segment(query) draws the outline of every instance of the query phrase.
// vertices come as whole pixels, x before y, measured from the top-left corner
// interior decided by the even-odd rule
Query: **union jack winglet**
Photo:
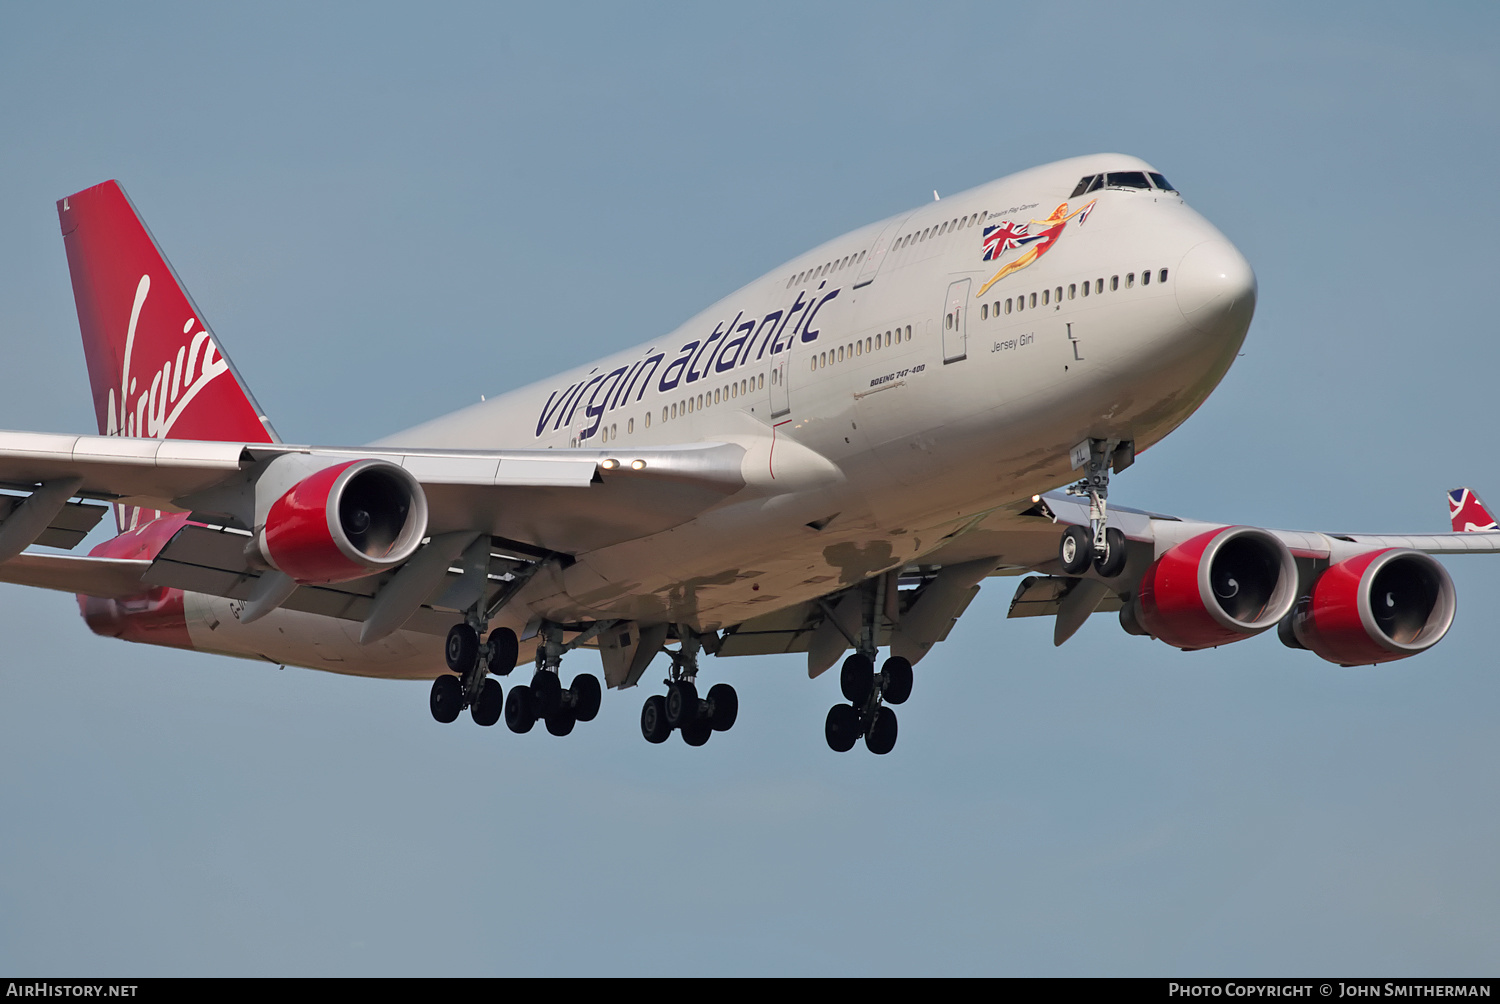
[[[1467,487],[1448,491],[1448,501],[1453,532],[1495,531],[1500,529],[1495,519],[1476,493]]]

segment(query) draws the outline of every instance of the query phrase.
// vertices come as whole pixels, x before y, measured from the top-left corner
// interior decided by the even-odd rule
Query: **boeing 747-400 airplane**
[[[813,678],[840,662],[843,697],[826,718],[829,746],[890,752],[916,665],[948,632],[988,576],[1023,574],[1009,616],[1054,616],[1060,645],[1095,611],[1117,611],[1123,628],[1186,650],[1218,646],[1276,628],[1283,643],[1340,664],[1376,663],[1417,654],[1441,639],[1454,617],[1454,585],[1432,554],[1500,550],[1494,519],[1467,489],[1450,496],[1455,533],[1392,537],[1278,531],[1183,520],[1110,505],[1109,479],[1189,417],[1227,372],[1255,309],[1256,279],[1246,259],[1149,164],[1107,153],[1044,165],[887,218],[801,254],[652,341],[361,447],[283,444],[118,184],[107,181],[58,203],[100,435],[0,434],[0,580],[75,592],[88,627],[102,635],[362,676],[432,679],[431,714],[447,723],[467,708],[475,723],[564,734],[597,715],[603,687],[591,672],[562,683],[561,660],[577,647],[597,647],[608,687],[632,688],[660,653],[671,659],[666,691],[646,698],[640,723],[646,740],[700,743],[736,722],[737,694],[723,681],[699,693],[704,657],[804,652]],[[78,544],[112,506],[120,533],[84,557],[25,550]],[[523,659],[536,665],[528,681],[501,685]]]

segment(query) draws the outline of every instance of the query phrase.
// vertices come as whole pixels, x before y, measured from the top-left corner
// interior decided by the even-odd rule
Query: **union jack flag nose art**
[[[1468,488],[1461,488],[1447,492],[1453,532],[1489,531],[1500,530],[1500,526],[1477,495]]]

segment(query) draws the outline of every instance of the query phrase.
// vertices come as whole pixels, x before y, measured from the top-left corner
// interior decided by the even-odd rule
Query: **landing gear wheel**
[[[504,696],[501,684],[492,678],[487,678],[477,699],[471,706],[470,711],[474,722],[482,726],[489,727],[497,723],[504,711]]]
[[[560,709],[562,702],[562,689],[557,674],[546,670],[537,670],[531,682],[531,690],[533,694],[535,712],[537,717],[544,718],[554,714]]]
[[[559,737],[568,735],[572,731],[577,720],[569,711],[563,710],[551,715],[546,716],[545,721],[546,728],[549,733]]]
[[[833,751],[842,753],[851,750],[860,736],[859,717],[855,708],[848,704],[841,704],[831,707],[825,722],[825,737],[829,746]]]
[[[710,708],[709,721],[712,731],[728,731],[737,721],[738,704],[737,693],[731,685],[719,683],[710,688],[707,698]]]
[[[511,628],[502,627],[491,632],[488,642],[489,652],[489,669],[491,673],[503,676],[509,675],[518,663],[519,641],[515,632]]]
[[[454,722],[462,710],[463,702],[463,688],[458,678],[450,675],[441,675],[434,680],[430,696],[430,710],[435,720],[445,724]]]
[[[573,704],[572,715],[577,721],[584,722],[592,721],[599,711],[602,695],[601,686],[597,678],[591,674],[581,674],[573,679],[570,689]]]
[[[690,746],[696,747],[704,745],[712,735],[713,729],[709,722],[695,722],[685,726],[680,730],[684,742]]]
[[[504,714],[507,726],[515,733],[523,734],[531,730],[537,719],[533,690],[529,686],[521,685],[512,688],[506,701]]]
[[[885,702],[891,704],[903,704],[910,696],[913,685],[913,671],[910,661],[901,656],[892,656],[886,660],[882,667],[882,697]]]
[[[678,681],[670,684],[665,699],[665,716],[668,727],[679,728],[696,721],[698,715],[699,701],[695,685],[687,681]]]
[[[841,669],[840,682],[842,695],[854,705],[862,705],[868,698],[873,688],[873,662],[866,656],[856,653],[845,660]]]
[[[448,633],[445,648],[445,655],[448,668],[454,672],[463,675],[469,673],[477,664],[479,652],[479,641],[477,633],[468,624],[460,623],[453,626]]]
[[[880,707],[876,711],[865,734],[865,741],[868,749],[879,756],[891,752],[897,740],[897,720],[893,710],[887,707]]]
[[[1059,544],[1059,557],[1063,572],[1071,576],[1081,575],[1088,570],[1092,561],[1093,544],[1091,535],[1088,529],[1077,525],[1071,525],[1064,533]]]
[[[1115,528],[1107,528],[1105,532],[1105,553],[1101,556],[1095,556],[1095,567],[1101,577],[1112,578],[1123,572],[1127,558],[1127,542],[1123,532]]]
[[[666,721],[665,698],[660,695],[653,695],[645,701],[641,715],[641,730],[645,739],[654,744],[665,742],[672,730]]]

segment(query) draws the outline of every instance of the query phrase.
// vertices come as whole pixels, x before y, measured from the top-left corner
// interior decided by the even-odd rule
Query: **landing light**
[[[1041,495],[1034,495],[1030,498],[1033,503],[1037,503],[1041,501]]]
[[[619,461],[614,458],[602,460],[601,467],[606,470],[615,470],[619,465]]]
[[[641,459],[637,459],[631,462],[631,469],[638,471],[645,469],[647,465],[645,461]]]

